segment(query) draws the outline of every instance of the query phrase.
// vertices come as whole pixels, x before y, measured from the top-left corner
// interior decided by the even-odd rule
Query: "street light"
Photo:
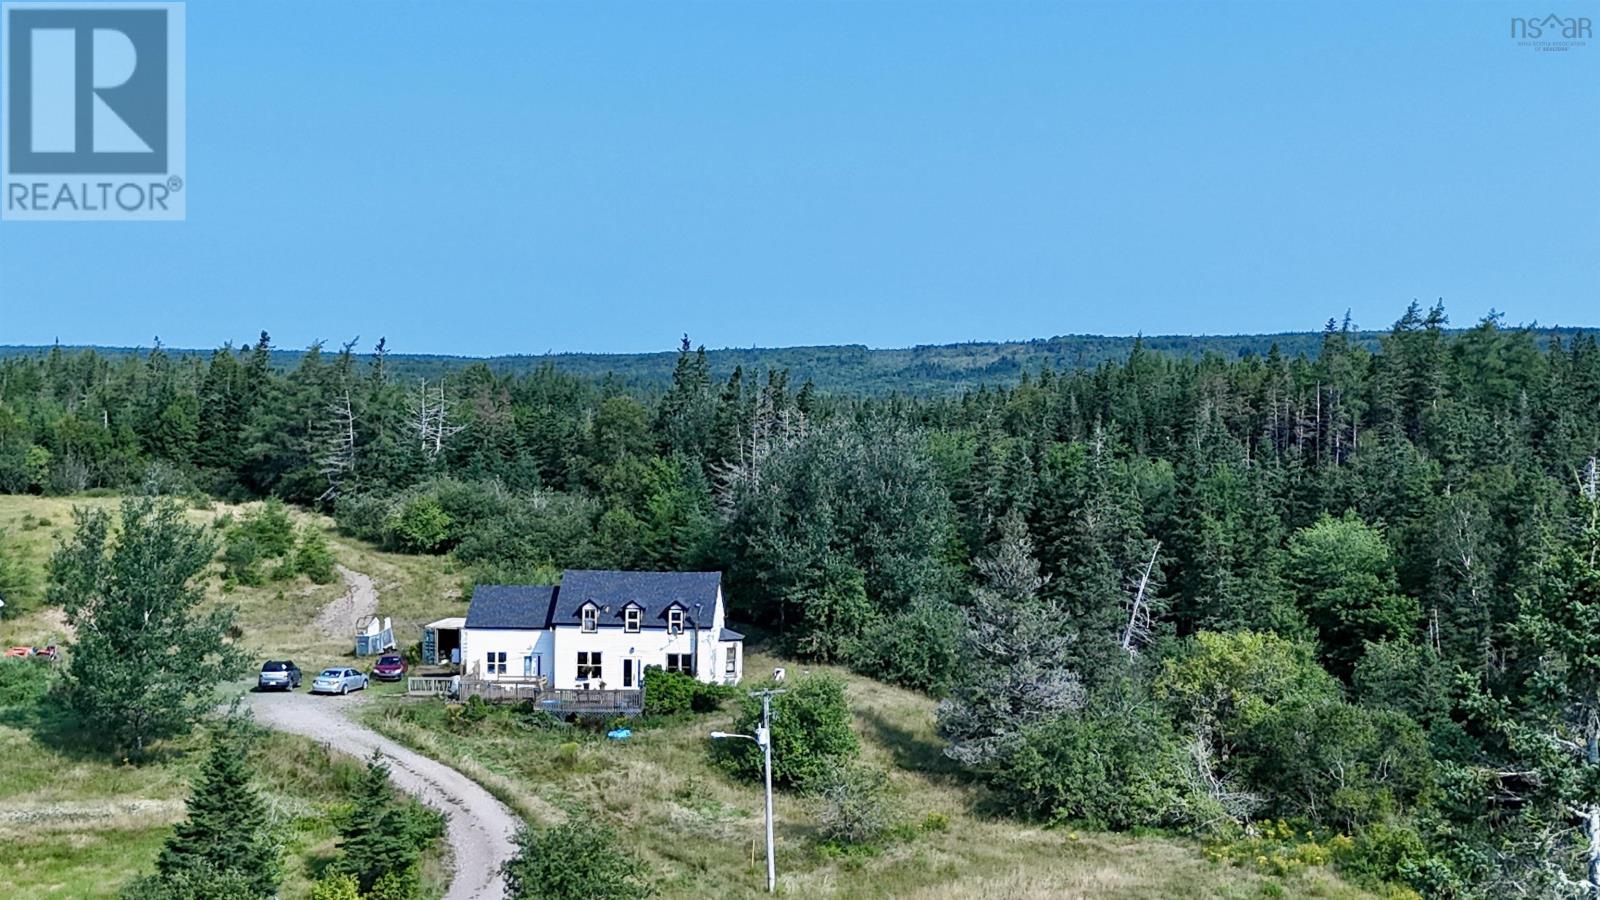
[[[750,692],[749,696],[762,698],[762,723],[755,736],[729,732],[715,731],[710,734],[711,739],[741,739],[752,740],[763,750],[765,783],[765,820],[767,884],[769,894],[775,892],[775,868],[773,818],[771,723],[771,697],[788,692],[785,690],[762,690]]]

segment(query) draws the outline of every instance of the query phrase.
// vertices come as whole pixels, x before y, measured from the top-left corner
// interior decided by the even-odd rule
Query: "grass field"
[[[7,896],[113,897],[129,879],[149,871],[172,825],[183,818],[190,782],[206,753],[206,739],[199,733],[153,746],[150,760],[136,766],[83,744],[79,726],[53,708],[41,694],[51,674],[44,666],[25,660],[0,660],[0,877],[0,882],[15,891]],[[273,831],[282,843],[284,870],[283,897],[304,897],[312,880],[334,856],[338,823],[359,813],[348,800],[363,765],[308,740],[260,731],[247,743],[258,789],[268,808]],[[445,868],[438,857],[427,860],[427,878],[435,890],[444,882]]]
[[[325,636],[309,626],[323,608],[346,592],[341,580],[320,586],[303,577],[263,585],[226,588],[219,576],[206,581],[208,600],[237,607],[243,643],[253,658],[292,657],[305,671],[353,659],[353,635]],[[75,506],[116,510],[117,498],[67,498],[0,495],[0,552],[20,558],[33,577],[26,592],[0,613],[0,645],[43,645],[69,636],[60,611],[41,605],[47,563],[56,546],[71,535]],[[373,578],[379,594],[379,615],[393,619],[397,640],[403,648],[420,640],[421,626],[440,617],[465,614],[466,605],[461,582],[449,560],[383,552],[333,533],[328,518],[297,511],[292,514],[299,524],[312,523],[329,530],[330,543],[339,563]],[[238,517],[253,506],[216,503],[188,510],[189,521],[208,526],[225,516]]]
[[[129,879],[149,871],[172,825],[183,817],[189,782],[203,760],[205,741],[200,734],[154,746],[150,760],[136,766],[84,746],[72,724],[24,689],[0,694],[0,883],[6,896],[82,898],[113,897]],[[344,799],[362,765],[305,739],[264,732],[251,743],[251,759],[285,852],[284,898],[305,897],[311,880],[334,855],[337,823],[354,812]],[[69,636],[61,611],[41,605],[46,563],[58,542],[71,535],[74,505],[115,509],[116,498],[52,498],[0,496],[0,551],[22,559],[34,582],[0,617],[0,645],[44,645]],[[312,639],[304,633],[304,613],[314,618],[321,606],[344,591],[343,584],[313,585],[304,579],[224,592],[219,578],[206,583],[210,599],[239,606],[245,644],[254,655],[294,655],[306,670],[351,654],[350,642]],[[434,565],[433,580],[341,543],[334,550],[348,566],[367,565],[415,591],[445,580]],[[27,660],[0,660],[0,685],[46,673],[45,664]],[[437,854],[426,861],[426,880],[437,894],[448,876],[445,861]],[[189,512],[190,520],[203,524],[241,508],[220,504]],[[421,594],[396,589],[395,600],[421,602]]]
[[[845,679],[865,760],[890,771],[905,834],[874,854],[839,857],[818,850],[816,810],[805,800],[781,794],[776,807],[780,891],[799,897],[1035,898],[1266,897],[1356,898],[1368,896],[1320,868],[1277,879],[1206,859],[1196,842],[1159,837],[1137,837],[1028,826],[1000,816],[982,790],[959,778],[943,756],[933,728],[934,703],[928,698],[839,670],[785,662],[790,672],[829,671]],[[458,765],[532,821],[548,821],[565,815],[598,816],[610,823],[659,878],[664,897],[754,897],[764,893],[761,790],[732,781],[708,762],[707,732],[728,726],[732,715],[723,713],[636,730],[632,739],[619,743],[580,729],[534,727],[509,708],[498,709],[488,720],[452,731],[442,702],[391,697],[366,709],[369,724],[418,750]],[[779,661],[751,654],[746,671],[761,672]],[[924,827],[930,813],[945,817],[944,827]]]

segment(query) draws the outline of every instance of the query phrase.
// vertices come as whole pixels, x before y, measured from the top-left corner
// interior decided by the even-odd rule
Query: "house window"
[[[669,672],[693,675],[693,658],[691,654],[682,654],[668,653],[666,657],[666,671]]]
[[[581,625],[582,631],[592,633],[597,631],[598,623],[598,608],[592,606],[585,606],[581,611]]]
[[[597,651],[580,651],[577,655],[577,681],[598,680],[602,679],[602,653]]]
[[[669,632],[676,634],[684,631],[684,610],[675,608],[668,611],[668,624]]]
[[[727,654],[725,665],[725,676],[732,679],[736,674],[737,658],[737,650],[730,649]]]
[[[507,652],[491,652],[487,654],[487,673],[492,675],[497,674],[505,674],[507,671]]]
[[[629,633],[638,633],[641,629],[641,624],[642,616],[640,608],[636,607],[629,607],[624,611],[625,617],[625,631]]]

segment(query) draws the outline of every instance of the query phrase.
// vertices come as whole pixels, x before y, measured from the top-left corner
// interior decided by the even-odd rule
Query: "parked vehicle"
[[[59,651],[55,644],[44,647],[17,646],[7,649],[2,656],[9,658],[31,658],[55,663],[59,658]]]
[[[314,680],[311,687],[311,693],[338,694],[346,694],[353,690],[363,690],[368,687],[369,677],[352,668],[330,668],[322,671]]]
[[[385,654],[380,657],[372,668],[372,676],[378,680],[393,681],[399,681],[406,675],[408,668],[407,664],[403,656],[396,654]]]
[[[302,684],[302,671],[290,660],[268,660],[263,665],[258,677],[258,690],[295,690]]]

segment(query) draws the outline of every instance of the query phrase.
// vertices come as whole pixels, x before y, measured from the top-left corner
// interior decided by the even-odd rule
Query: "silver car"
[[[314,680],[310,689],[311,693],[338,694],[346,694],[353,690],[362,690],[368,687],[369,680],[367,676],[352,668],[330,668],[322,671]]]

